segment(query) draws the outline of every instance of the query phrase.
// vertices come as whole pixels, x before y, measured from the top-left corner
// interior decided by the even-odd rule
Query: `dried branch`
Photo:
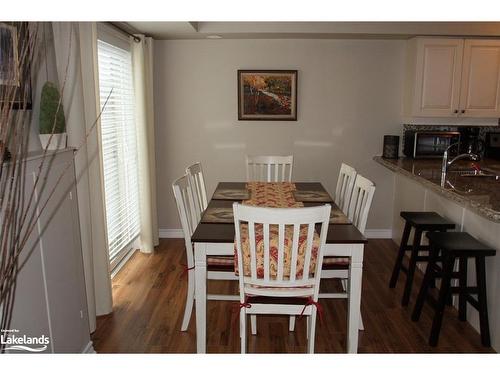
[[[97,126],[112,94],[113,90],[108,95],[96,119],[87,130],[85,135],[73,154],[72,158],[64,167],[53,186],[47,193],[47,197],[42,203],[37,199],[41,190],[45,189],[43,183],[47,170],[46,166],[48,161],[53,155],[46,146],[43,150],[33,183],[26,189],[26,176],[25,172],[29,130],[33,124],[31,111],[23,110],[13,110],[13,100],[22,92],[27,93],[26,87],[8,86],[0,90],[0,256],[0,301],[1,329],[9,328],[15,291],[15,286],[20,266],[19,261],[21,254],[27,251],[27,245],[41,216],[45,213],[47,207],[64,176],[74,164],[74,160],[79,151],[86,145],[89,138]],[[40,47],[40,27],[44,24],[34,23],[28,23],[29,27],[27,38],[22,45],[19,54],[19,61],[20,71],[24,71],[28,65],[36,71],[42,51]],[[73,30],[71,28],[69,37],[68,54],[63,80],[61,84],[61,92],[48,144],[50,144],[57,122],[57,115],[62,108],[62,101],[66,85],[70,62],[72,37]],[[11,158],[10,162],[4,162],[2,158],[8,146],[11,153]],[[0,353],[4,347],[0,345]]]

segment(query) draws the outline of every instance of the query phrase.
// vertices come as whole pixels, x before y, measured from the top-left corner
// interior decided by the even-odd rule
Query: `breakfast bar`
[[[479,162],[460,161],[447,172],[443,187],[441,184],[441,159],[416,159],[410,158],[388,159],[376,155],[374,161],[393,171],[414,181],[442,197],[450,200],[464,208],[471,211],[484,218],[494,222],[500,223],[500,162],[496,160],[484,159]],[[478,171],[485,171],[485,174],[478,174]]]
[[[447,171],[445,181],[441,180],[441,167],[442,159],[417,159],[409,158],[389,159],[378,156],[374,156],[374,161],[393,172],[394,184],[394,196],[392,236],[396,243],[400,243],[403,230],[404,223],[399,213],[403,211],[416,211],[435,212],[456,224],[456,230],[468,232],[474,237],[495,249],[499,249],[500,237],[500,164],[497,160],[484,159],[478,162],[460,161],[455,164]],[[500,295],[497,288],[497,281],[500,276],[500,261],[498,257],[491,257],[486,261],[488,293],[488,309],[491,322],[491,333],[492,347],[500,344]],[[468,320],[475,329],[479,331],[479,317],[476,311],[468,307],[467,312]],[[469,271],[468,279],[475,275]]]

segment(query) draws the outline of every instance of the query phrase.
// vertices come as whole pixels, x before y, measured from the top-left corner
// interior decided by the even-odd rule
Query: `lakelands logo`
[[[46,350],[47,346],[50,342],[49,337],[42,335],[38,337],[33,337],[25,335],[19,335],[19,330],[15,329],[11,329],[7,330],[1,330],[0,337],[0,344],[4,346],[4,351],[19,351],[38,352],[42,352]]]

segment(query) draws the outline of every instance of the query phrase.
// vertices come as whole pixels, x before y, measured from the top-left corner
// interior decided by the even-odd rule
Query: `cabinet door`
[[[461,90],[460,103],[461,116],[466,117],[500,117],[500,40],[471,40],[467,39],[465,42]]]
[[[418,38],[417,43],[416,70],[415,85],[415,91],[413,99],[413,116],[448,117],[452,117],[457,115],[459,107],[460,85],[460,80],[462,68],[463,39],[441,38]]]

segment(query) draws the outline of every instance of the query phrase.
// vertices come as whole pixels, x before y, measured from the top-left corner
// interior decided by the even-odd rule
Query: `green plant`
[[[66,133],[66,127],[63,108],[58,88],[53,82],[47,81],[42,88],[40,105],[39,126],[39,134]]]

